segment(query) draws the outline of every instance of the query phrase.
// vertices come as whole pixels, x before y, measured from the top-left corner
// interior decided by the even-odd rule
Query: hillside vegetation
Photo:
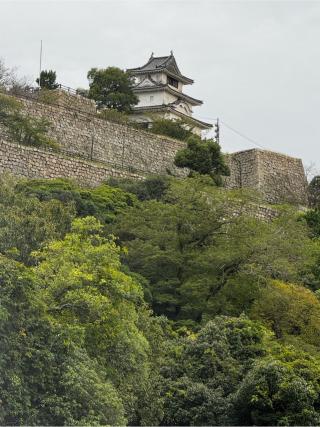
[[[68,180],[17,180],[3,175],[0,184],[0,335],[1,339],[0,366],[0,425],[316,425],[320,423],[320,276],[319,216],[316,210],[304,215],[287,206],[278,207],[278,216],[271,222],[257,220],[252,213],[252,204],[260,202],[256,194],[240,191],[228,191],[214,185],[210,177],[191,177],[181,180],[168,177],[151,177],[145,181],[111,181],[93,189],[83,188]]]

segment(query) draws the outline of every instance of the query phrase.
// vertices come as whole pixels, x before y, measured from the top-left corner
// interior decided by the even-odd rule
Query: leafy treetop
[[[192,136],[192,128],[191,124],[186,122],[182,120],[171,120],[163,118],[153,118],[152,122],[152,126],[150,130],[151,132],[156,134],[163,135],[180,140],[185,141]]]
[[[55,149],[59,149],[59,144],[47,136],[50,126],[50,121],[44,117],[36,118],[26,115],[21,112],[22,107],[20,102],[9,96],[0,93],[0,123],[7,131],[13,141],[26,145],[37,146],[35,147],[44,146]]]
[[[112,108],[122,112],[130,112],[133,106],[138,103],[138,97],[134,94],[132,89],[134,84],[133,79],[128,73],[116,67],[109,67],[105,69],[101,69],[93,68],[88,72],[87,76],[89,80],[89,85],[90,89],[88,94],[90,98],[95,100],[99,109],[108,108]]]
[[[222,154],[220,145],[214,139],[202,140],[194,135],[187,139],[187,147],[177,152],[175,159],[175,165],[179,167],[186,167],[202,175],[210,175],[217,185],[222,185],[221,176],[230,176],[230,171],[228,167],[225,163],[224,158]]]
[[[52,70],[42,70],[40,74],[40,79],[38,78],[37,77],[36,81],[39,85],[41,89],[46,89],[50,90],[57,89],[59,85],[56,82],[56,72]]]

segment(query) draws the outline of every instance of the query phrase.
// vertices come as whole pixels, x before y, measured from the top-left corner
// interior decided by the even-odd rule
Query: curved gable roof
[[[175,77],[179,80],[186,84],[190,84],[193,83],[193,80],[189,78],[182,75],[177,65],[174,55],[173,56],[172,52],[170,56],[154,57],[153,53],[146,64],[140,67],[129,69],[127,71],[133,74],[137,73],[138,74],[145,72],[152,73],[160,71],[167,71],[167,73]]]

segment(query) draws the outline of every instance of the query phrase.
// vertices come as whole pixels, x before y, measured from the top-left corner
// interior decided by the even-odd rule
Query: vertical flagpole
[[[41,39],[40,50],[40,57],[39,72],[39,88],[41,88],[41,79],[42,63],[42,41]]]

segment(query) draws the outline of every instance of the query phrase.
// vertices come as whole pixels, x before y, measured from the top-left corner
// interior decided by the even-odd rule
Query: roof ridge
[[[149,59],[155,59],[166,58],[170,58],[171,55],[167,55],[165,56],[161,56],[157,57],[159,56],[154,56],[151,58]]]

